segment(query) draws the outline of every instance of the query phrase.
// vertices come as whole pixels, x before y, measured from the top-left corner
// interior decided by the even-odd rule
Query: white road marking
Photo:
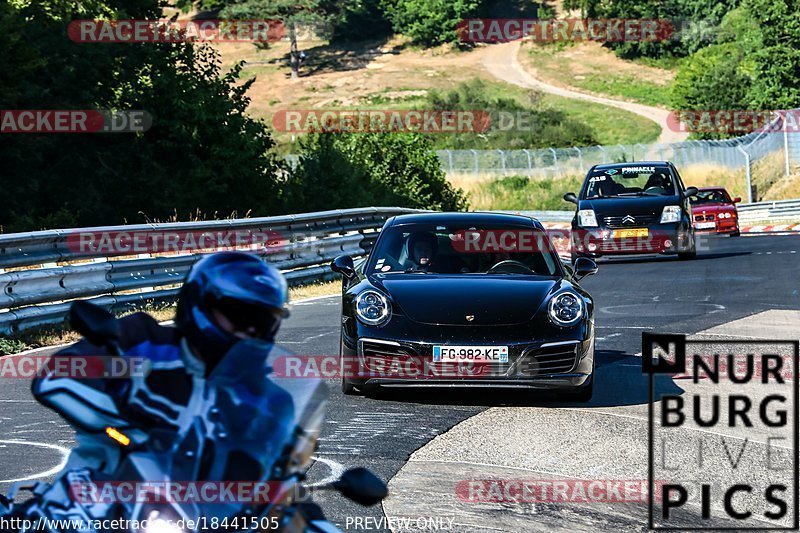
[[[314,460],[322,463],[328,466],[331,472],[329,476],[322,480],[305,486],[308,488],[312,488],[325,485],[335,481],[339,479],[345,471],[345,466],[336,461],[318,456],[311,456]]]
[[[0,483],[10,483],[29,480],[46,477],[60,472],[66,464],[71,449],[65,447],[53,444],[32,441],[16,440],[0,440],[0,443],[24,445],[50,449],[58,451],[62,456],[60,463],[56,466],[46,471],[21,478],[0,480]]]

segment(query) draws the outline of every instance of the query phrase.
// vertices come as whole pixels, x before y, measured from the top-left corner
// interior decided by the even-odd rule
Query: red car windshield
[[[720,203],[727,204],[732,203],[727,191],[723,189],[715,189],[713,190],[703,190],[698,192],[698,194],[690,199],[691,205],[700,205],[714,203]]]

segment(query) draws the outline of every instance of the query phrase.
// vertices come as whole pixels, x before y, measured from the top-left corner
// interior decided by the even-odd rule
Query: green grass
[[[550,108],[564,113],[567,118],[586,124],[599,144],[604,145],[647,143],[655,142],[661,132],[659,125],[645,117],[617,108],[589,102],[540,93],[502,82],[493,82],[487,81],[486,85],[494,98],[512,98],[521,104],[535,109],[541,107]],[[379,100],[385,109],[399,109],[406,110],[423,108],[427,105],[425,96],[410,96],[388,100],[379,93],[365,97],[366,103]]]
[[[634,144],[641,143],[645,144],[655,142],[661,133],[661,129],[658,124],[642,116],[614,107],[551,95],[543,95],[543,103],[563,112],[568,116],[581,120],[590,127],[599,145]]]
[[[572,79],[571,85],[590,92],[621,98],[652,106],[668,106],[670,101],[670,87],[638,79],[632,76],[622,76],[610,74],[605,74],[600,76],[593,76],[582,79]]]
[[[573,210],[574,205],[563,201],[563,195],[567,192],[577,192],[583,182],[583,176],[568,176],[552,178],[529,178],[525,176],[511,176],[503,178],[499,178],[472,184],[467,189],[471,210],[486,210],[490,209],[507,210]]]

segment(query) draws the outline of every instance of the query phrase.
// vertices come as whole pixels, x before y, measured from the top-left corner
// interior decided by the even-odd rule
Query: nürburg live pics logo
[[[798,530],[798,341],[687,340],[685,336],[643,333],[642,371],[649,375],[648,458],[649,528],[656,531],[755,530],[759,531]]]

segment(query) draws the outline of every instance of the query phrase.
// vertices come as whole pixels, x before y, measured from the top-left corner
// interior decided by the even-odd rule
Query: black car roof
[[[400,215],[392,217],[386,227],[404,224],[414,224],[418,223],[425,224],[459,225],[488,223],[502,225],[531,226],[540,229],[544,229],[539,221],[529,216],[506,213],[486,212],[434,212]]]
[[[592,168],[599,170],[614,168],[634,167],[645,166],[669,166],[671,163],[668,161],[634,161],[636,162],[631,162],[609,163],[596,165],[596,166]]]

